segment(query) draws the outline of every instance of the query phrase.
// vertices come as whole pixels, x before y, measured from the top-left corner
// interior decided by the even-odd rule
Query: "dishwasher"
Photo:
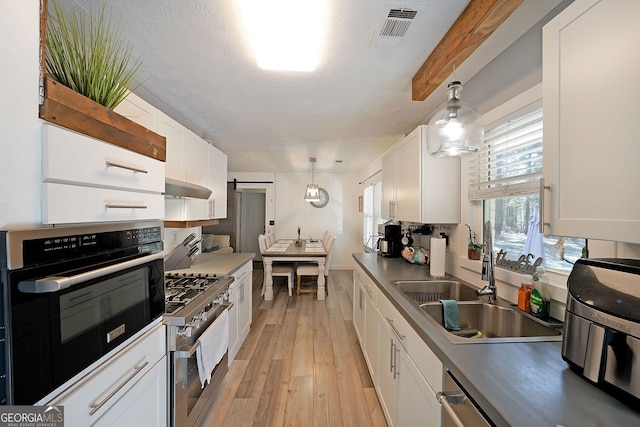
[[[470,398],[452,375],[449,370],[446,370],[443,383],[443,391],[437,393],[437,398],[441,405],[442,423],[442,427],[461,427],[490,426],[494,425],[485,417],[481,411]]]

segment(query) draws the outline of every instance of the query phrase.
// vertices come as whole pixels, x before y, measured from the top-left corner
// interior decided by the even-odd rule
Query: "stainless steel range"
[[[201,338],[215,327],[214,322],[233,305],[229,302],[230,286],[234,279],[230,276],[200,275],[191,275],[184,273],[165,275],[165,292],[166,310],[163,321],[167,328],[167,342],[170,360],[170,375],[171,423],[175,426],[193,426],[200,425],[208,407],[213,393],[227,371],[228,359],[226,350],[224,356],[214,368],[209,382],[202,387],[198,366],[197,353]]]

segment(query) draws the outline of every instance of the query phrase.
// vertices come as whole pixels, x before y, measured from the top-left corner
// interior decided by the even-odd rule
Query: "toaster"
[[[628,403],[640,404],[640,260],[628,259],[579,259],[575,264],[567,283],[568,288],[562,351],[562,357],[574,371],[606,392]]]

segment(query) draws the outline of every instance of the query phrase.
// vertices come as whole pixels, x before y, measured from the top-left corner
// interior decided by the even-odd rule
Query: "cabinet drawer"
[[[105,360],[92,372],[73,383],[62,386],[62,391],[49,399],[38,403],[44,405],[65,405],[65,423],[70,426],[85,426],[92,425],[147,374],[165,356],[166,350],[165,326],[160,324]]]
[[[241,280],[245,274],[252,272],[252,263],[251,261],[246,263],[242,266],[236,271],[232,273],[232,275],[235,279],[236,282]]]
[[[111,144],[51,125],[45,124],[42,129],[43,157],[43,181],[48,182],[58,182],[77,183],[83,185],[105,187],[160,193],[164,192],[165,167],[163,162],[141,155]]]
[[[141,193],[128,191],[52,183],[44,183],[42,189],[42,220],[43,224],[97,222],[160,219],[164,218],[164,196],[160,194]]]
[[[386,321],[392,320],[392,328],[404,338],[400,341],[420,372],[430,385],[434,393],[440,390],[442,379],[442,363],[427,345],[387,298],[380,297],[378,306],[381,314]]]

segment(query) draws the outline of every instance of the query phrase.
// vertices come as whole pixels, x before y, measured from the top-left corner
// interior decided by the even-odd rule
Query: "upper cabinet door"
[[[544,230],[547,234],[640,243],[640,198],[635,187],[640,183],[640,145],[637,141],[640,129],[635,103],[640,97],[640,26],[637,21],[640,14],[640,2],[633,0],[577,0],[544,27],[543,36],[544,173],[545,183],[548,187],[545,220],[551,224]]]
[[[381,216],[385,219],[395,219],[394,212],[396,197],[396,158],[395,147],[392,147],[392,149],[382,157],[382,197]]]
[[[422,160],[421,149],[421,128],[418,127],[399,143],[396,149],[395,156],[396,162],[395,167],[396,179],[394,215],[396,219],[404,221],[421,222],[421,192],[422,188],[421,181]]]
[[[157,129],[157,133],[166,137],[166,160],[165,171],[166,177],[182,181],[186,181],[186,171],[184,167],[184,148],[189,136],[189,130],[170,117],[158,110]]]
[[[421,125],[393,146],[391,150],[382,158],[382,187],[383,192],[382,209],[382,217],[385,219],[436,224],[441,223],[460,223],[460,158],[437,158],[428,154],[426,148],[426,125]]]
[[[211,145],[209,151],[209,187],[212,191],[209,201],[209,206],[210,218],[215,219],[227,218],[227,155]]]
[[[115,112],[144,127],[152,131],[156,132],[157,126],[157,116],[158,110],[154,107],[134,94],[130,92],[127,96],[114,110]]]

